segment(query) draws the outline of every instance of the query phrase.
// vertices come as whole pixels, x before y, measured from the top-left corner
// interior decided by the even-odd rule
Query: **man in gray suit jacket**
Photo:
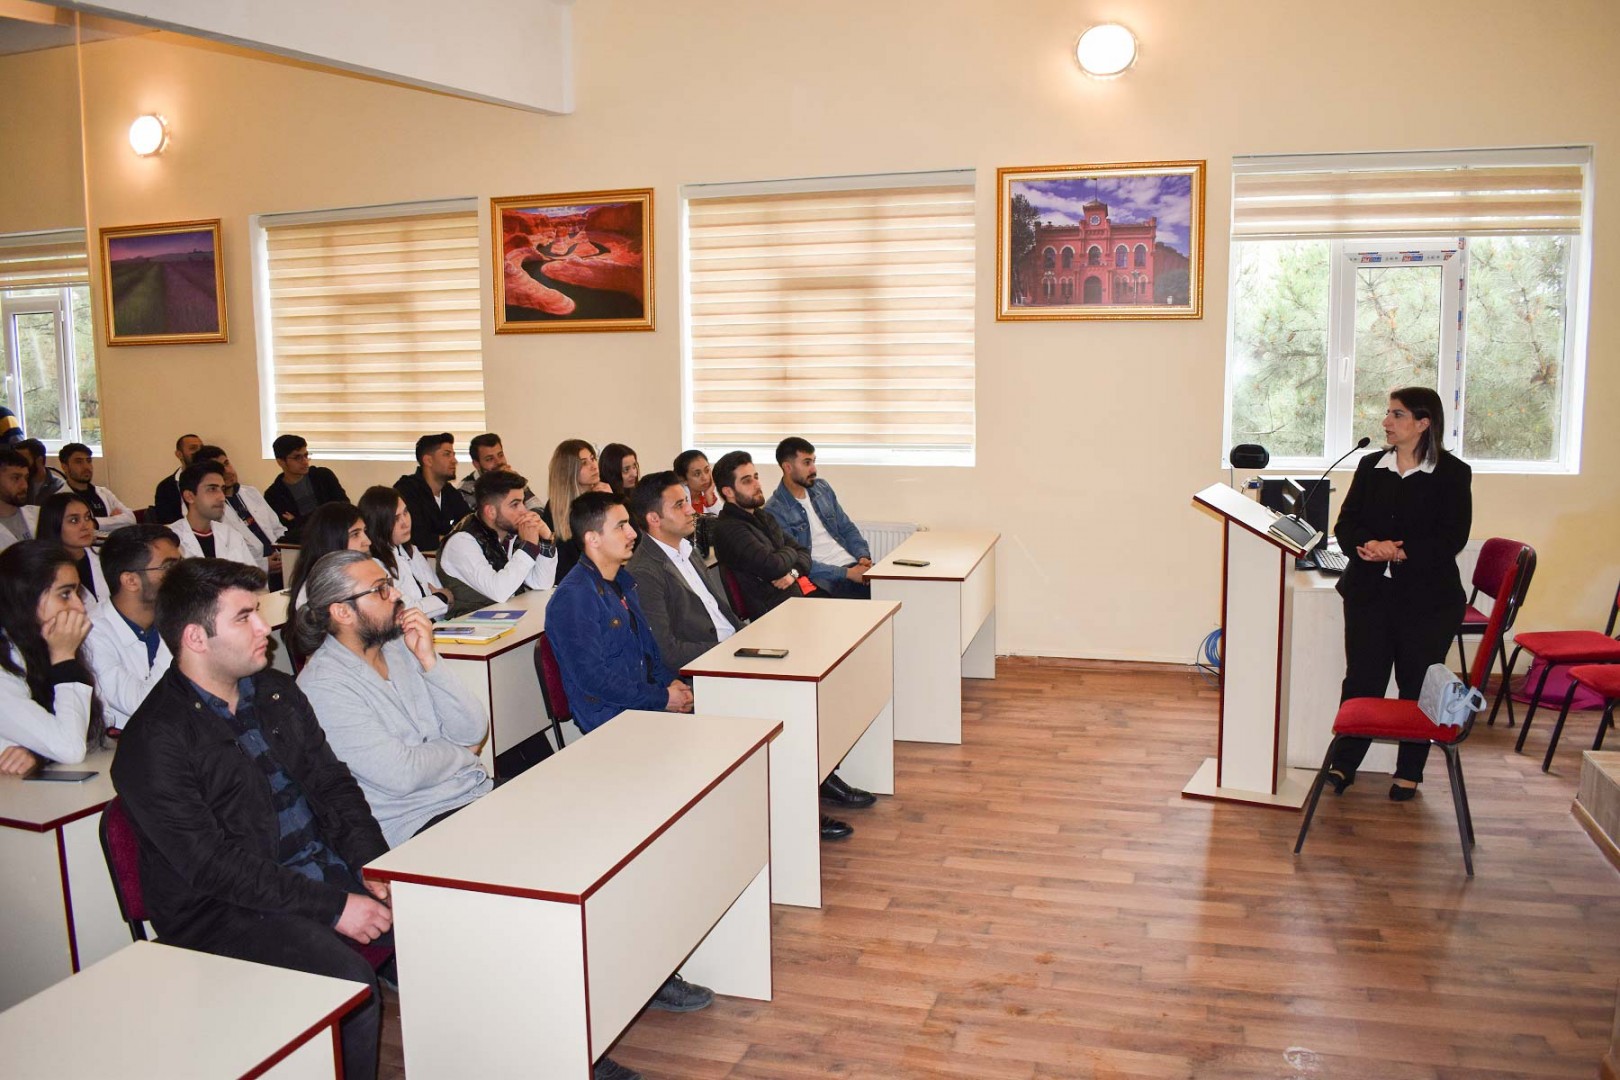
[[[681,481],[672,471],[645,476],[629,494],[631,518],[643,534],[627,567],[635,581],[649,626],[666,666],[677,670],[733,634],[742,624],[729,603],[717,572],[695,553],[690,540],[696,529],[696,519]]]

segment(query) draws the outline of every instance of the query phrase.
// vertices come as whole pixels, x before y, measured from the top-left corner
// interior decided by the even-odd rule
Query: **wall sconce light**
[[[147,114],[138,117],[130,126],[128,136],[130,144],[135,153],[141,156],[153,156],[162,152],[168,144],[169,134],[166,121],[162,116],[155,114]]]
[[[1076,48],[1076,55],[1079,65],[1086,74],[1094,78],[1105,79],[1116,77],[1131,67],[1137,57],[1137,40],[1130,30],[1118,23],[1106,23],[1090,27],[1079,37]]]

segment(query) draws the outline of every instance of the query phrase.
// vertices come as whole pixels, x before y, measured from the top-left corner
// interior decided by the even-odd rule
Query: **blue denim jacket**
[[[626,709],[663,710],[668,702],[667,686],[678,676],[665,665],[641,607],[634,579],[627,570],[621,569],[611,584],[605,580],[590,559],[582,557],[554,591],[546,607],[546,631],[555,652],[575,723],[587,733]]]
[[[840,507],[835,491],[827,481],[819,479],[807,488],[809,500],[825,528],[845,549],[853,559],[870,558],[870,548],[854,524]],[[802,506],[787,489],[784,480],[764,506],[778,521],[786,535],[807,549],[811,549],[810,524]],[[821,588],[830,589],[836,580],[845,576],[843,567],[812,561],[810,577]]]

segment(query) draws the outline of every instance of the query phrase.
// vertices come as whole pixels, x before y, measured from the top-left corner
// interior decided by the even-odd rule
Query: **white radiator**
[[[855,525],[870,547],[874,563],[883,559],[905,540],[918,530],[918,525],[913,523],[878,521],[854,521]]]

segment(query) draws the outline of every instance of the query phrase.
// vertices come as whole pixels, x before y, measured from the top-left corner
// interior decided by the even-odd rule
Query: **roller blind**
[[[1343,155],[1314,158],[1239,158],[1234,161],[1232,239],[1333,238],[1353,236],[1417,236],[1579,234],[1581,227],[1589,150],[1558,149],[1541,152],[1529,151]]]
[[[716,449],[774,446],[784,435],[797,434],[826,450],[971,451],[974,438],[975,203],[971,176],[953,172],[945,182],[832,190],[687,198],[689,358],[693,444]]]
[[[316,451],[362,456],[368,451],[410,454],[418,435],[449,430],[462,441],[485,430],[479,286],[479,234],[476,208],[449,211],[321,220],[262,218],[268,295],[273,431],[301,434]]]
[[[86,239],[84,230],[65,230],[46,233],[22,234],[0,237],[0,291],[86,285],[89,278]]]

